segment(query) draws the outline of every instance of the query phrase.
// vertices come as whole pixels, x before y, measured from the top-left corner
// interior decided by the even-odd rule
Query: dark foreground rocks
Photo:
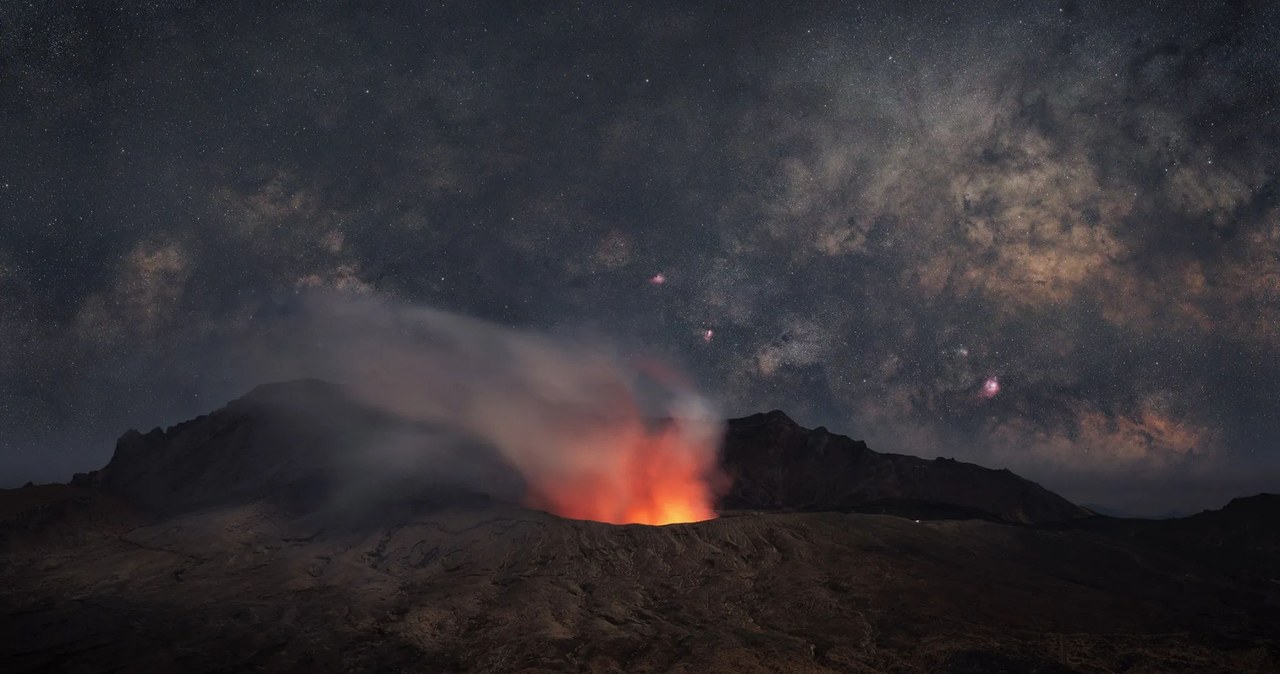
[[[1056,672],[1268,672],[1280,663],[1280,590],[1274,557],[1241,565],[1244,542],[1202,538],[1184,522],[1135,522],[1079,528],[1036,528],[973,520],[920,521],[885,515],[826,513],[731,514],[705,523],[662,527],[620,526],[574,521],[502,505],[442,509],[391,503],[349,519],[284,515],[272,505],[243,504],[154,521],[101,493],[63,486],[18,510],[7,508],[0,564],[0,656],[9,671],[315,671]]]

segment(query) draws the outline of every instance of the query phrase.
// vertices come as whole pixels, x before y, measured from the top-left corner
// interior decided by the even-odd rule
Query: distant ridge
[[[778,410],[729,421],[722,462],[733,483],[721,506],[730,509],[884,512],[918,518],[941,519],[986,518],[1015,523],[1045,523],[1088,517],[1095,514],[1007,470],[994,470],[945,458],[932,459],[874,452],[862,442],[828,432],[825,428],[805,429]]]
[[[1085,503],[1081,505],[1097,514],[1115,518],[1128,519],[1145,519],[1152,520],[1175,519],[1190,516],[1192,513],[1185,511],[1171,510],[1156,514],[1140,514],[1093,503]]]

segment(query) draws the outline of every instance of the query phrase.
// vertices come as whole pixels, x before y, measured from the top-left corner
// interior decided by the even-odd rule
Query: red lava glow
[[[661,525],[709,520],[717,516],[713,508],[716,489],[721,478],[716,467],[715,443],[689,431],[678,421],[672,421],[655,428],[639,423],[628,423],[624,429],[615,429],[603,443],[589,443],[561,455],[563,461],[553,475],[543,474],[533,486],[530,504],[566,518],[621,524]]]

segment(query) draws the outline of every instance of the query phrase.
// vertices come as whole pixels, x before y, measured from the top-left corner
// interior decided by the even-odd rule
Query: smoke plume
[[[491,446],[524,479],[526,504],[567,517],[615,523],[663,524],[711,519],[718,481],[717,452],[723,426],[711,408],[677,373],[657,362],[624,359],[603,343],[519,331],[434,309],[398,305],[384,299],[316,295],[307,301],[305,336],[312,366],[324,376],[342,383],[358,401],[404,420],[444,428]],[[432,458],[432,462],[466,462],[467,456]],[[467,452],[463,443],[454,452]]]

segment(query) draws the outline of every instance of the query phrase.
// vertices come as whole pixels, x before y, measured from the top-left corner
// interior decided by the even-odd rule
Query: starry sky
[[[102,465],[125,428],[167,425],[214,408],[259,382],[290,374],[270,357],[308,291],[388,298],[541,331],[587,332],[676,363],[732,417],[781,407],[800,422],[865,439],[876,450],[949,457],[1012,469],[1074,500],[1139,513],[1197,510],[1280,485],[1280,43],[1280,4],[1269,2],[959,2],[366,3],[362,2],[4,2],[0,20],[0,482],[59,480]]]

